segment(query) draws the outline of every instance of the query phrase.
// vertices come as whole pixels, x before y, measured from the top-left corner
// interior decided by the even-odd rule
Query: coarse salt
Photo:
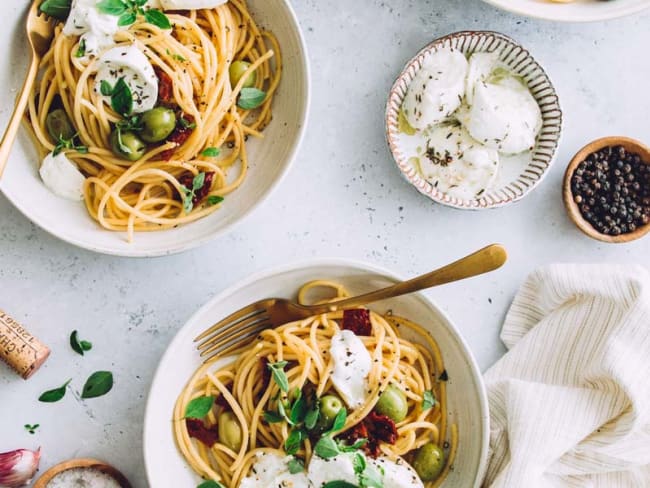
[[[121,488],[121,484],[111,476],[95,468],[72,468],[64,471],[56,475],[47,483],[46,488]]]

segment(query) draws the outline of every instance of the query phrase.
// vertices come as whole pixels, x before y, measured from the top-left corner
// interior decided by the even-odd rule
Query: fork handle
[[[504,247],[498,244],[493,244],[441,268],[409,280],[378,290],[325,305],[318,305],[309,308],[314,313],[322,313],[336,309],[354,308],[374,302],[407,294],[440,285],[468,278],[489,272],[499,268],[506,262],[507,253]]]
[[[19,129],[21,120],[24,114],[31,92],[34,83],[38,72],[39,60],[38,56],[32,56],[32,60],[19,97],[16,102],[15,107],[1,142],[0,143],[0,177],[2,177],[3,172],[9,157],[11,150]]]

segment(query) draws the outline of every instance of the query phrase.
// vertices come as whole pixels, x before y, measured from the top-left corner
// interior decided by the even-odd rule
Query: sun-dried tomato
[[[394,444],[397,439],[397,430],[394,421],[387,416],[372,412],[359,423],[341,435],[341,438],[345,440],[350,445],[360,439],[367,439],[366,443],[362,448],[370,457],[375,458],[381,455],[380,442],[384,442],[390,444]]]
[[[158,79],[158,99],[160,103],[167,105],[174,103],[173,92],[173,82],[171,78],[165,71],[160,68],[156,66],[154,67],[154,71]]]
[[[215,401],[215,405],[219,406],[220,407],[225,411],[232,411],[232,407],[231,406],[225,398],[224,395],[220,395],[216,397]]]
[[[218,440],[218,429],[217,425],[206,427],[203,421],[204,420],[189,418],[185,420],[189,436],[196,439],[208,447],[212,447]]]
[[[194,196],[192,200],[193,205],[195,206],[199,203],[209,194],[214,176],[215,172],[206,172],[203,186],[198,189],[194,190]],[[193,187],[193,181],[195,177],[193,173],[188,172],[181,175],[178,179],[179,183],[186,188],[191,190]]]
[[[167,138],[165,142],[172,142],[177,143],[175,147],[166,150],[161,153],[160,156],[163,160],[170,160],[176,151],[178,147],[185,143],[192,133],[194,129],[194,119],[191,115],[183,114],[180,110],[177,114],[177,123],[176,127],[169,137]],[[184,124],[181,120],[185,121]]]
[[[366,309],[356,309],[352,310],[344,310],[343,317],[342,328],[345,330],[350,330],[357,335],[364,336],[370,336],[372,332],[372,326],[370,320],[370,312]]]

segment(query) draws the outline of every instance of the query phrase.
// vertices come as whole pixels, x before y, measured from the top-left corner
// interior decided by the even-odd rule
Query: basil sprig
[[[63,384],[63,385],[59,387],[45,392],[41,394],[38,400],[42,402],[48,403],[52,403],[60,401],[65,395],[67,390],[67,387],[72,380],[70,379]]]
[[[32,435],[35,434],[36,430],[40,427],[40,424],[25,424],[24,427],[27,432]]]
[[[113,376],[111,372],[105,371],[97,371],[88,378],[82,390],[81,398],[85,399],[96,398],[106,394],[113,388]]]
[[[85,145],[78,144],[74,141],[79,137],[76,132],[71,138],[67,139],[61,136],[60,136],[52,152],[53,156],[57,156],[60,153],[65,150],[74,150],[79,153],[84,154],[88,153],[88,149]]]
[[[72,0],[46,0],[40,5],[39,9],[42,13],[61,21],[66,21],[68,17],[71,10]]]
[[[285,372],[284,371],[284,367],[288,364],[287,361],[281,361],[274,363],[270,363],[266,366],[270,369],[274,380],[282,392],[288,393],[289,389],[289,382]]]
[[[194,206],[194,199],[196,195],[196,191],[200,190],[204,186],[205,182],[205,172],[199,172],[193,179],[192,184],[192,188],[188,188],[183,185],[181,187],[184,193],[183,198],[183,207],[186,214],[189,214],[193,210]]]
[[[151,8],[147,9],[144,8],[148,0],[101,0],[97,5],[97,9],[102,13],[119,17],[118,22],[118,26],[125,27],[131,25],[136,22],[138,16],[142,14],[147,22],[162,29],[171,29],[172,25],[168,17],[160,10]]]
[[[125,82],[125,77],[121,77],[113,87],[105,80],[100,81],[100,92],[103,96],[107,96],[111,97],[111,106],[115,112],[126,118],[130,116],[133,110],[133,95],[129,85]]]

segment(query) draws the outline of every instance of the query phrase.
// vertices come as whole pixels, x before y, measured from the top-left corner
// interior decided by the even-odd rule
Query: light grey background
[[[605,245],[584,237],[567,219],[561,200],[561,179],[568,160],[584,143],[602,135],[623,134],[650,142],[650,54],[650,13],[600,24],[569,25],[530,20],[504,13],[475,0],[371,0],[295,0],[295,6],[308,43],[313,72],[313,103],[307,137],[289,176],[266,204],[226,237],[187,254],[150,260],[134,260],[95,255],[69,246],[37,229],[0,195],[0,306],[26,325],[53,349],[53,355],[39,373],[26,383],[0,364],[0,450],[43,447],[43,468],[72,457],[91,456],[103,459],[122,469],[137,487],[146,487],[141,450],[142,419],[149,385],[159,358],[176,331],[194,311],[216,293],[254,271],[297,259],[325,256],[355,258],[383,266],[409,277],[424,272],[492,242],[502,242],[511,254],[506,268],[492,275],[430,291],[430,295],[448,312],[464,335],[483,370],[505,353],[498,337],[501,322],[518,285],[536,266],[559,261],[596,262],[650,262],[650,238],[625,245]],[[387,92],[405,62],[426,43],[450,32],[469,29],[490,29],[510,35],[527,47],[547,70],[558,91],[565,116],[564,136],[557,161],[546,181],[524,201],[502,209],[473,213],[449,209],[429,202],[401,179],[384,142],[383,115]],[[84,403],[70,393],[60,404],[37,403],[38,394],[73,377],[73,391],[78,392],[89,374],[98,369],[113,370],[117,384],[109,396]],[[73,329],[96,345],[84,359],[70,350],[67,337]],[[32,437],[23,428],[24,423],[42,424]],[[9,107],[4,107],[1,120],[8,118]]]

